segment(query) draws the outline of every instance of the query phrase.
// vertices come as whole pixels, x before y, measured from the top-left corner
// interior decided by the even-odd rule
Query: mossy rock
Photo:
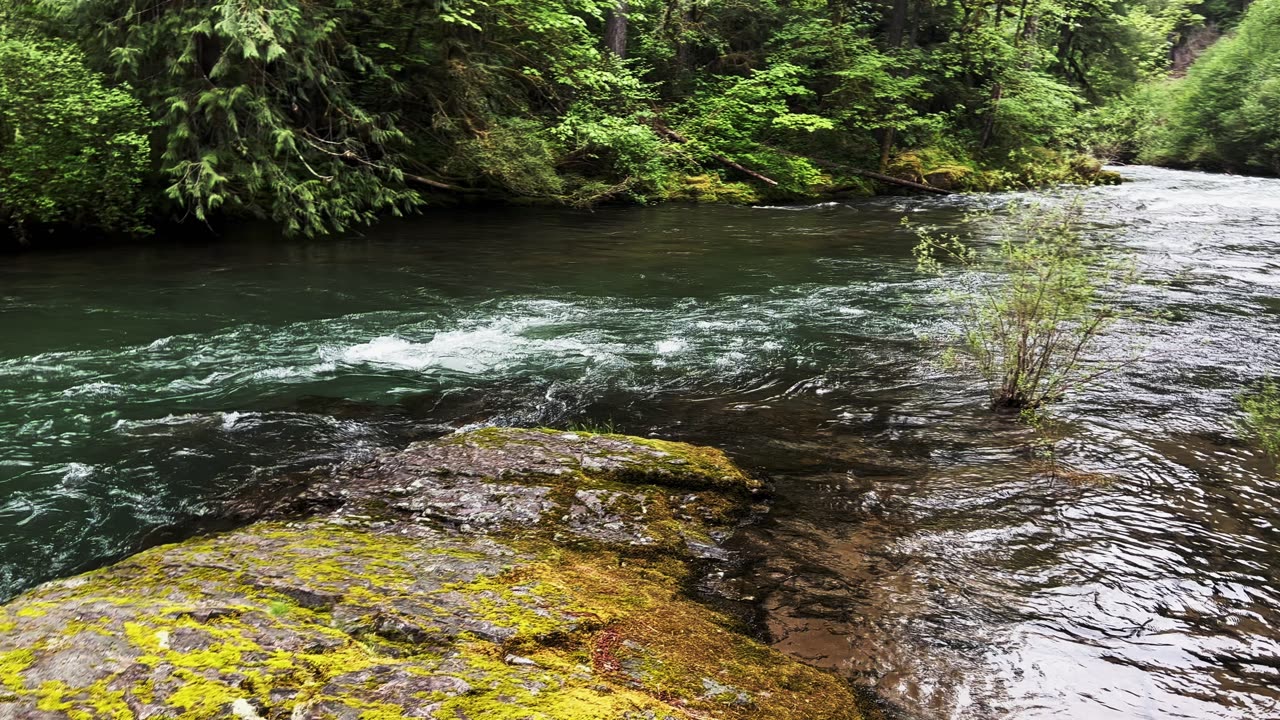
[[[760,202],[760,196],[754,188],[746,183],[726,181],[716,174],[703,174],[699,175],[674,175],[668,179],[663,199],[670,201],[709,204],[714,203],[748,205]]]
[[[482,428],[385,454],[369,462],[345,467],[316,483],[291,501],[307,507],[337,508],[331,512],[360,521],[414,522],[468,532],[503,533],[570,541],[596,542],[646,552],[683,552],[689,545],[704,545],[733,527],[751,508],[750,501],[764,484],[741,471],[718,450],[669,441],[618,435],[544,429]]]
[[[1100,170],[1092,179],[1094,185],[1105,185],[1109,186],[1120,185],[1124,183],[1124,177],[1119,173],[1114,171],[1104,170]]]
[[[313,493],[338,493],[337,506],[306,520],[260,522],[240,530],[149,550],[101,570],[39,587],[0,609],[0,716],[17,720],[138,718],[280,720],[435,718],[454,720],[549,720],[695,718],[859,719],[858,698],[836,677],[798,663],[742,635],[729,620],[680,594],[691,558],[688,543],[663,543],[661,551],[637,559],[624,541],[561,542],[574,527],[542,528],[587,492],[632,492],[638,499],[626,521],[647,528],[641,516],[656,512],[674,536],[693,536],[745,509],[758,485],[715,450],[639,438],[539,430],[488,429],[391,453],[361,470],[348,468]],[[461,475],[500,489],[545,488],[538,519],[527,533],[503,525],[467,531],[439,521],[417,497],[452,498],[431,482]],[[709,516],[681,515],[662,498],[698,494],[716,507]],[[374,498],[383,502],[382,514],[367,512]]]
[[[924,175],[924,182],[933,187],[945,190],[957,190],[963,187],[966,178],[973,172],[971,168],[960,165],[944,165],[928,169]]]
[[[925,162],[918,151],[904,151],[898,153],[891,158],[886,168],[887,175],[914,182],[922,182],[925,174]]]
[[[967,178],[974,173],[974,169],[945,150],[938,148],[925,147],[917,149],[902,151],[892,157],[887,168],[888,174],[906,180],[922,183],[945,190],[959,190],[965,188]]]

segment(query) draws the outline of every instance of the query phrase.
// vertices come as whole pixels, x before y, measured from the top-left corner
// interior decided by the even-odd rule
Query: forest
[[[54,229],[130,235],[185,221],[215,225],[231,218],[265,218],[291,234],[324,235],[437,204],[528,203],[576,206],[670,200],[750,202],[902,190],[965,191],[1116,181],[1098,161],[1119,160],[1257,174],[1280,174],[1280,1],[1150,0],[293,0],[4,0],[0,7],[0,225],[20,241]]]

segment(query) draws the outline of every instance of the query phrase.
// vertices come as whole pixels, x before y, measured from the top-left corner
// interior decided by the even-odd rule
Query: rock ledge
[[[13,720],[91,719],[390,720],[400,718],[451,720],[695,720],[703,718],[860,719],[857,698],[843,681],[774,652],[739,633],[730,621],[680,594],[689,559],[715,546],[747,511],[760,486],[715,450],[640,438],[542,430],[482,429],[387,454],[364,466],[343,468],[303,492],[311,517],[260,521],[241,530],[152,549],[102,570],[47,584],[0,608],[0,717]]]

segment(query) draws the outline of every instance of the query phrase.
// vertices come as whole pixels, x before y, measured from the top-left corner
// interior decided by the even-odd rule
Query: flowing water
[[[706,591],[754,612],[778,648],[849,676],[909,718],[1280,718],[1280,487],[1275,468],[1238,436],[1235,397],[1280,366],[1280,182],[1128,167],[1126,186],[1085,190],[1091,220],[1138,257],[1145,282],[1124,295],[1135,315],[1106,340],[1112,353],[1140,353],[1140,360],[1065,404],[1064,462],[1103,479],[1051,480],[1028,456],[1029,431],[986,410],[982,383],[946,372],[929,359],[951,316],[938,280],[916,274],[902,217],[949,227],[974,206],[999,207],[1008,197],[886,198],[800,208],[649,208],[586,213],[522,211],[447,214],[374,228],[361,237],[319,242],[287,241],[248,231],[225,242],[0,257],[0,598],[159,540],[258,480],[479,423],[603,425],[718,445],[777,483],[773,511],[734,541],[742,561],[704,583]]]

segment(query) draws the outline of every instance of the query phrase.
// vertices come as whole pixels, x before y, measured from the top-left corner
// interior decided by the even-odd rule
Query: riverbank
[[[940,195],[1031,190],[1060,186],[1086,187],[1122,184],[1123,177],[1091,156],[1034,148],[1016,153],[998,163],[983,163],[928,148],[897,153],[883,172],[871,172],[805,157],[823,171],[805,188],[779,188],[734,172],[669,173],[649,195],[621,193],[586,202],[572,197],[510,195],[497,188],[478,187],[422,195],[422,203],[405,214],[429,217],[434,213],[475,212],[521,208],[585,210],[678,204],[746,206],[767,205],[798,205],[881,196]],[[260,226],[264,240],[285,231],[276,223],[230,214],[213,214],[198,220],[185,213],[180,220],[161,211],[164,204],[158,197],[147,203],[152,213],[130,232],[106,231],[90,227],[61,224],[0,227],[0,253],[15,253],[39,249],[67,249],[85,247],[140,245],[181,241],[212,242],[246,224]],[[394,220],[390,215],[368,220],[370,225]]]
[[[454,720],[614,718],[674,720],[716,718],[863,719],[859,700],[843,681],[770,650],[682,592],[695,564],[726,559],[719,545],[758,500],[762,487],[715,450],[648,439],[543,430],[483,429],[385,454],[368,464],[348,465],[271,507],[245,502],[239,512],[269,518],[240,530],[156,548],[98,571],[41,586],[0,609],[0,715],[17,720],[51,717],[114,720],[176,714],[187,720],[448,718]]]

